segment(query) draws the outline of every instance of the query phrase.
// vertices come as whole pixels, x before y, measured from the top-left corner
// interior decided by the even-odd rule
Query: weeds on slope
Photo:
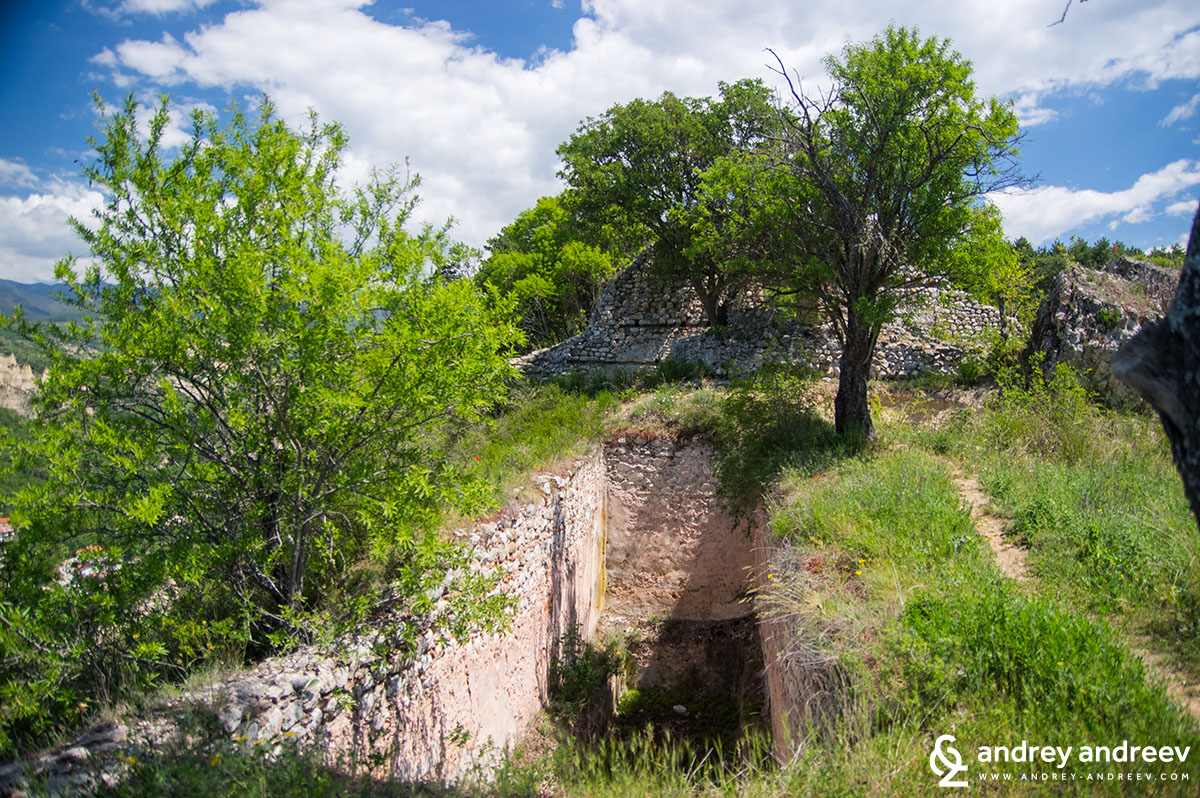
[[[808,646],[798,660],[813,664],[821,651],[836,667],[844,696],[829,716],[795,718],[819,733],[825,744],[791,769],[791,779],[812,794],[822,794],[834,783],[848,794],[926,795],[935,783],[927,762],[935,737],[953,733],[964,752],[985,745],[1012,745],[1026,739],[1057,745],[1118,745],[1125,739],[1137,744],[1198,746],[1200,731],[1168,701],[1161,687],[1147,683],[1142,664],[1120,645],[1119,637],[1109,625],[1048,598],[1027,598],[997,571],[985,544],[972,528],[943,463],[920,451],[906,447],[851,460],[817,477],[795,474],[785,483],[786,494],[774,513],[775,530],[790,544],[790,555],[779,559],[759,600],[765,614],[788,623],[794,647]],[[1054,790],[1069,794],[1092,794],[1098,785],[1086,781],[1073,785],[1057,783]],[[1008,762],[995,770],[1017,775],[1031,768]],[[1124,786],[1102,785],[1100,789],[1121,792]]]
[[[1093,404],[1070,370],[1060,366],[1046,378],[1022,382],[1011,375],[1002,381],[1002,393],[985,412],[965,416],[951,429],[916,435],[919,441],[957,457],[975,472],[1004,515],[1014,519],[1011,532],[1027,548],[1043,594],[1149,632],[1195,662],[1200,661],[1200,540],[1158,420],[1148,415],[1108,410]]]

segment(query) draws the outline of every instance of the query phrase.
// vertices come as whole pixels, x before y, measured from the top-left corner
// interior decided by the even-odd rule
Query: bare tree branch
[[[1067,0],[1066,6],[1059,20],[1048,25],[1047,27],[1052,27],[1056,25],[1061,24],[1065,21],[1066,16],[1071,6],[1072,0]],[[1086,0],[1079,0],[1080,3],[1088,1]]]

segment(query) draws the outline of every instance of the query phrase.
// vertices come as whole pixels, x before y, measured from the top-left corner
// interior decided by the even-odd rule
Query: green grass
[[[1159,422],[1151,416],[1105,410],[1090,403],[1067,373],[1058,375],[1047,385],[1013,390],[982,413],[963,417],[953,429],[918,437],[926,445],[954,456],[976,473],[1001,514],[1013,519],[1011,534],[1029,549],[1031,565],[1040,583],[1040,592],[1067,604],[1155,634],[1161,642],[1194,660],[1200,655],[1200,540]]]
[[[520,387],[491,425],[461,430],[450,443],[450,455],[487,482],[489,503],[506,501],[532,468],[566,463],[612,432],[613,413],[625,399],[638,402],[626,425],[707,436],[720,447],[718,470],[728,496],[753,501],[768,493],[772,528],[783,544],[759,610],[790,628],[789,658],[808,663],[806,673],[822,691],[808,701],[814,736],[788,766],[774,766],[764,737],[700,743],[630,726],[589,742],[568,734],[544,757],[508,757],[492,782],[471,781],[452,789],[371,779],[350,766],[287,751],[270,761],[257,749],[199,747],[138,762],[132,780],[112,795],[190,794],[299,795],[476,795],[683,796],[918,796],[938,790],[928,762],[934,738],[953,733],[965,755],[981,744],[1116,745],[1120,743],[1189,746],[1200,757],[1200,727],[1177,709],[1124,643],[1123,627],[1134,626],[1187,653],[1196,646],[1200,598],[1199,539],[1157,424],[1152,418],[1097,409],[1065,373],[1027,387],[1008,382],[1005,398],[935,430],[881,422],[879,444],[840,441],[815,407],[810,383],[780,372],[720,389],[698,382],[672,383],[628,376]],[[951,460],[979,478],[1029,553],[1037,588],[1023,589],[1002,576],[951,480]],[[1077,781],[1036,785],[972,785],[983,794],[1145,795],[1141,784]],[[625,697],[625,718],[647,720],[680,697],[633,693]],[[1156,795],[1188,794],[1200,773],[1188,760],[1190,782],[1155,784]],[[582,714],[593,687],[608,676],[605,665],[569,705]],[[1019,778],[1030,766],[1006,763],[993,769]],[[1068,767],[1083,775],[1090,769],[1076,762]],[[970,755],[972,783],[980,769]]]
[[[572,391],[556,384],[522,384],[515,386],[509,398],[487,422],[457,430],[448,442],[448,454],[453,464],[485,483],[482,509],[492,509],[501,505],[510,497],[513,489],[527,484],[530,472],[536,469],[554,470],[563,467],[573,458],[585,454],[611,430],[610,414],[619,406],[620,400],[616,394],[603,389],[590,394]]]
[[[695,388],[687,385],[659,388],[631,414],[635,423],[660,425],[683,435],[702,435],[712,440],[717,448],[716,472],[725,497],[744,506],[757,505],[771,490],[782,474],[789,468],[815,473],[863,448],[861,441],[838,438],[831,424],[818,413],[814,405],[814,385],[811,378],[786,369],[768,370],[733,382],[728,388]]]
[[[1147,681],[1143,666],[1123,645],[1119,634],[1103,621],[1052,598],[1028,597],[999,573],[985,544],[972,528],[943,463],[923,451],[905,447],[847,461],[819,479],[797,473],[786,484],[786,497],[774,514],[775,530],[793,545],[789,556],[774,565],[773,586],[762,597],[768,612],[791,623],[794,655],[835,660],[842,700],[828,703],[836,730],[826,750],[795,766],[791,775],[813,794],[926,794],[931,787],[927,756],[938,733],[954,733],[966,746],[1012,744],[1022,739],[1115,745],[1128,738],[1163,745],[1200,745],[1200,729],[1169,702],[1162,687]],[[1055,787],[1066,794],[1091,794],[1096,784]],[[825,785],[819,787],[808,768],[820,768]]]

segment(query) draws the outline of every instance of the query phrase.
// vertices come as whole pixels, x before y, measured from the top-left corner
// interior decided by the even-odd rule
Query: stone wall
[[[706,326],[702,307],[691,288],[666,283],[654,274],[648,255],[641,255],[607,285],[583,332],[559,345],[518,358],[518,363],[531,377],[542,378],[570,371],[617,367],[648,367],[669,359],[703,363],[718,374],[755,371],[767,362],[801,365],[826,375],[837,375],[840,349],[830,327],[784,320],[765,299],[761,290],[752,290],[730,305],[729,324],[720,328]],[[965,353],[983,333],[999,327],[999,312],[945,285],[911,292],[897,320],[885,326],[876,351],[875,376],[907,376],[924,372],[955,373]]]
[[[501,634],[475,634],[462,644],[443,639],[425,622],[416,658],[391,654],[385,631],[374,631],[339,645],[335,654],[313,648],[269,660],[231,679],[185,695],[136,718],[93,729],[71,742],[32,760],[0,768],[0,796],[14,792],[28,775],[42,774],[54,790],[118,778],[125,757],[160,746],[178,735],[178,718],[188,708],[213,712],[231,738],[275,748],[289,742],[318,746],[331,762],[379,763],[371,769],[394,778],[453,781],[476,766],[484,768],[503,750],[510,747],[546,704],[549,659],[555,642],[575,624],[586,637],[594,630],[603,599],[603,505],[606,474],[600,451],[563,473],[536,477],[539,498],[459,533],[478,550],[472,569],[504,572],[502,589],[518,600],[510,630]],[[446,585],[437,600],[444,608]]]
[[[779,583],[772,584],[774,569],[784,574],[796,568],[794,550],[774,537],[768,524],[762,524],[754,529],[752,583],[756,592],[756,606],[764,663],[764,688],[767,699],[772,740],[776,759],[782,763],[792,761],[805,744],[816,736],[831,744],[837,732],[836,722],[844,709],[845,685],[836,662],[813,638],[810,632],[795,624],[794,611],[770,596]]]
[[[471,570],[502,571],[502,589],[517,599],[516,613],[506,633],[476,634],[461,644],[440,637],[429,618],[422,622],[416,658],[389,651],[399,637],[385,622],[329,650],[307,649],[267,661],[226,680],[194,690],[122,722],[99,726],[34,760],[0,768],[0,796],[15,792],[27,776],[41,774],[54,789],[119,779],[125,759],[180,739],[179,718],[187,711],[211,712],[229,738],[279,751],[285,745],[316,746],[334,767],[356,763],[385,778],[453,782],[477,767],[485,774],[500,752],[512,746],[547,703],[549,663],[557,641],[574,626],[591,638],[603,610],[605,628],[617,630],[658,617],[657,634],[641,642],[631,685],[730,693],[739,708],[759,706],[765,692],[780,756],[785,759],[796,746],[811,685],[782,653],[790,649],[785,625],[767,623],[758,630],[751,595],[776,551],[761,506],[743,515],[733,512],[718,492],[713,446],[703,439],[626,433],[561,473],[536,475],[532,487],[537,496],[456,533],[476,550]],[[444,609],[450,580],[432,597]],[[687,715],[674,721],[704,723]]]
[[[726,620],[749,615],[753,607],[746,599],[751,561],[748,518],[740,522],[717,495],[717,478],[713,471],[713,448],[699,438],[684,442],[667,437],[625,435],[607,444],[606,462],[608,471],[606,572],[607,576],[606,612],[635,619],[653,617],[703,621]]]

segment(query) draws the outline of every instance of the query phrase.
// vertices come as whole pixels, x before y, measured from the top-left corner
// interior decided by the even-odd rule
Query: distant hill
[[[77,309],[58,301],[53,295],[60,289],[56,285],[40,283],[28,284],[0,279],[0,313],[10,314],[17,305],[21,305],[24,309],[27,318],[31,321],[50,321],[55,322],[77,320],[82,315]]]

